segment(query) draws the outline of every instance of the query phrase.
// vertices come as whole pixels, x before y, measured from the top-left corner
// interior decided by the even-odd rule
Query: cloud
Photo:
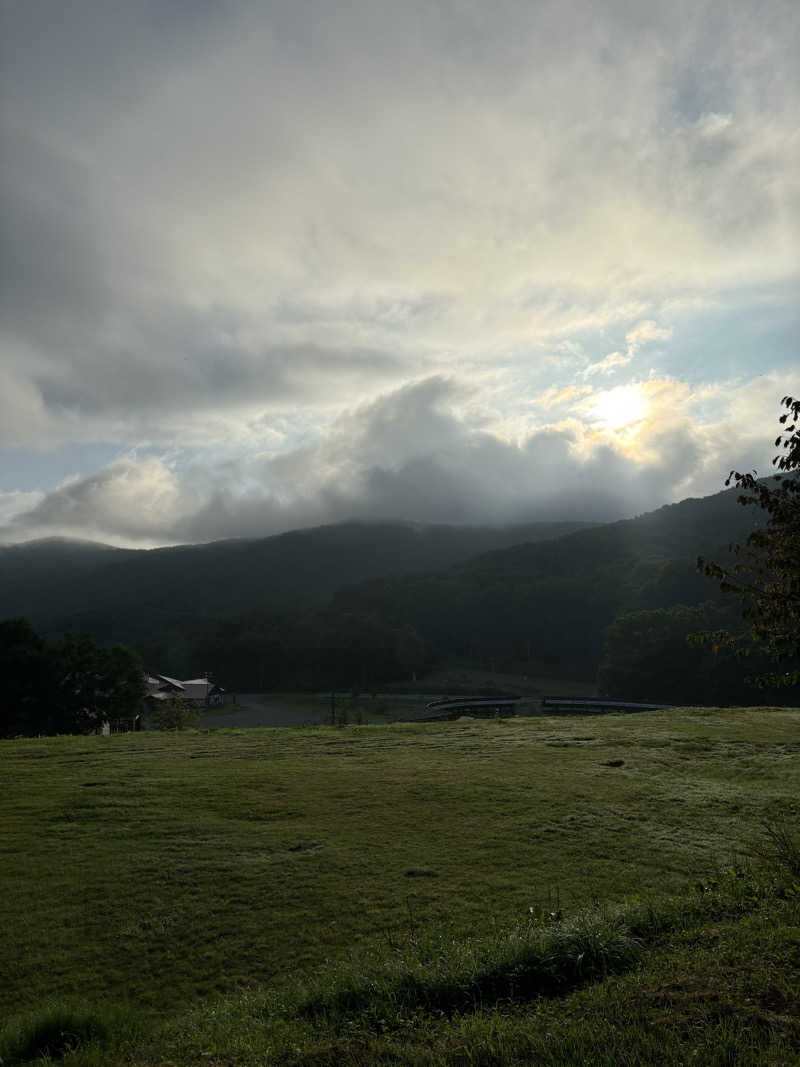
[[[321,437],[305,447],[219,461],[207,454],[182,465],[169,457],[123,457],[97,473],[65,484],[10,519],[0,533],[6,541],[54,534],[89,537],[118,544],[162,544],[240,536],[263,536],[293,528],[352,519],[408,519],[422,522],[508,523],[550,518],[588,518],[608,520],[645,511],[680,496],[719,490],[729,467],[743,458],[767,457],[778,382],[742,384],[725,397],[725,417],[703,425],[692,414],[701,399],[684,383],[662,379],[578,398],[570,416],[550,426],[532,427],[520,441],[509,441],[468,416],[472,390],[438,375],[400,388],[340,416]],[[730,450],[740,417],[756,428]]]
[[[657,4],[608,3],[502,0],[495,6],[344,0],[336,5],[279,1],[132,5],[121,0],[32,1],[6,11],[0,79],[4,171],[0,179],[0,442],[18,476],[5,487],[42,492],[74,467],[82,476],[43,495],[5,500],[6,538],[58,531],[140,545],[263,533],[354,516],[502,522],[545,515],[609,517],[649,507],[684,491],[712,491],[729,455],[764,462],[758,435],[770,390],[786,392],[770,370],[795,352],[800,244],[797,52],[800,10],[792,0]],[[22,452],[51,457],[58,476],[24,476]]]
[[[548,410],[554,407],[561,407],[571,404],[593,391],[591,386],[577,386],[571,385],[566,387],[552,386],[537,395],[530,403],[542,409]]]
[[[346,2],[336,6],[252,3],[151,5],[134,13],[128,3],[83,1],[72,5],[23,4],[6,13],[6,49],[2,62],[4,159],[2,374],[14,378],[33,414],[13,430],[19,439],[172,442],[205,424],[221,443],[242,418],[297,405],[333,412],[430,371],[449,373],[536,361],[580,331],[608,329],[734,287],[795,277],[798,269],[796,86],[797,7],[782,0],[714,5],[644,5],[633,19],[628,4],[504,2],[490,15],[478,6]],[[637,345],[666,338],[653,333],[591,364],[589,375],[618,370],[633,359]]]
[[[717,137],[732,125],[733,119],[732,115],[728,114],[719,114],[714,112],[710,112],[703,115],[698,119],[696,125],[702,137],[709,139]]]
[[[7,534],[18,530],[29,531],[35,536],[59,535],[107,539],[114,543],[157,543],[162,539],[170,540],[173,528],[191,508],[199,503],[196,494],[180,486],[174,473],[163,459],[155,457],[142,459],[123,457],[90,477],[68,479],[59,488],[47,494],[33,494],[33,507],[15,515],[7,525]]]
[[[668,340],[672,335],[672,329],[658,326],[653,320],[645,320],[636,324],[626,335],[629,350],[637,351],[644,343],[660,340]]]
[[[659,327],[654,320],[642,320],[626,333],[626,339],[627,345],[625,353],[617,351],[611,353],[602,360],[591,364],[584,370],[584,376],[591,376],[597,374],[608,374],[621,367],[628,365],[634,358],[642,346],[651,342],[661,340],[668,340],[672,335],[672,329],[668,327]]]
[[[633,352],[629,350],[624,354],[618,351],[612,352],[600,361],[591,364],[584,370],[584,375],[588,377],[597,374],[607,374],[630,363],[633,357]]]
[[[24,492],[14,490],[4,492],[0,490],[0,530],[16,516],[22,514],[30,514],[43,499],[45,494],[39,491],[32,491]]]

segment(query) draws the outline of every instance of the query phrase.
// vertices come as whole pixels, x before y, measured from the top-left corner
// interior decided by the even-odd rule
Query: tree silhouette
[[[800,474],[800,431],[800,401],[785,395],[780,404],[787,409],[779,418],[782,430],[774,442],[782,451],[772,460],[779,473],[768,480],[759,480],[755,471],[750,473],[731,472],[725,484],[734,483],[740,491],[739,504],[761,508],[768,516],[765,525],[751,533],[743,544],[730,546],[737,560],[728,568],[699,556],[698,565],[705,574],[717,580],[721,589],[740,599],[748,628],[745,642],[723,631],[695,636],[700,640],[737,647],[737,654],[746,656],[753,647],[766,653],[773,662],[783,668],[759,675],[755,680],[760,686],[783,686],[797,684],[800,680],[797,658],[800,648]]]

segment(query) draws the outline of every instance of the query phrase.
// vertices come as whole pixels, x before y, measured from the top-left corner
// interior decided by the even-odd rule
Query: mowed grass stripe
[[[231,730],[3,742],[2,749],[0,920],[4,933],[0,1000],[5,1010],[25,1008],[52,994],[119,1000],[155,1012],[169,1011],[241,985],[276,979],[349,952],[354,944],[383,942],[413,926],[477,930],[512,919],[557,891],[564,905],[681,888],[686,879],[728,860],[767,815],[796,807],[800,791],[798,710],[686,710],[661,714],[369,727]]]

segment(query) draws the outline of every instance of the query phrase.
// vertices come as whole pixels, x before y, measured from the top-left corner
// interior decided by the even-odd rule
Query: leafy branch
[[[765,526],[752,532],[744,543],[729,546],[738,561],[730,567],[698,557],[698,568],[719,583],[721,590],[738,598],[749,627],[745,638],[725,632],[692,635],[695,642],[731,646],[739,657],[747,655],[753,646],[764,652],[777,664],[796,659],[800,650],[800,478],[796,475],[800,468],[800,401],[785,395],[780,404],[787,409],[778,419],[784,430],[775,438],[775,446],[782,450],[772,461],[779,472],[768,480],[760,480],[755,471],[746,473],[731,471],[725,485],[735,484],[740,491],[738,502],[744,506],[758,507],[769,515]],[[790,665],[791,669],[761,674],[754,681],[760,686],[785,686],[800,683],[800,668]]]

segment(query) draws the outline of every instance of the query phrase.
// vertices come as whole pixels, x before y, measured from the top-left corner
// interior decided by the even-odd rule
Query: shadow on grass
[[[331,1025],[355,1014],[375,1019],[405,1016],[420,1011],[451,1015],[503,1003],[510,1003],[541,995],[561,994],[579,985],[626,971],[639,964],[642,946],[619,919],[588,912],[545,928],[535,921],[491,937],[452,941],[434,937],[398,950],[365,972],[363,965],[354,971],[342,967],[333,982],[308,994],[298,1006],[298,1015],[311,1019],[323,1019]]]
[[[142,1030],[137,1018],[118,1010],[82,1006],[59,1002],[51,1002],[9,1021],[0,1032],[0,1062],[4,1065],[16,1065],[40,1060],[57,1061],[88,1046],[98,1049],[113,1047],[132,1041],[141,1035]]]

